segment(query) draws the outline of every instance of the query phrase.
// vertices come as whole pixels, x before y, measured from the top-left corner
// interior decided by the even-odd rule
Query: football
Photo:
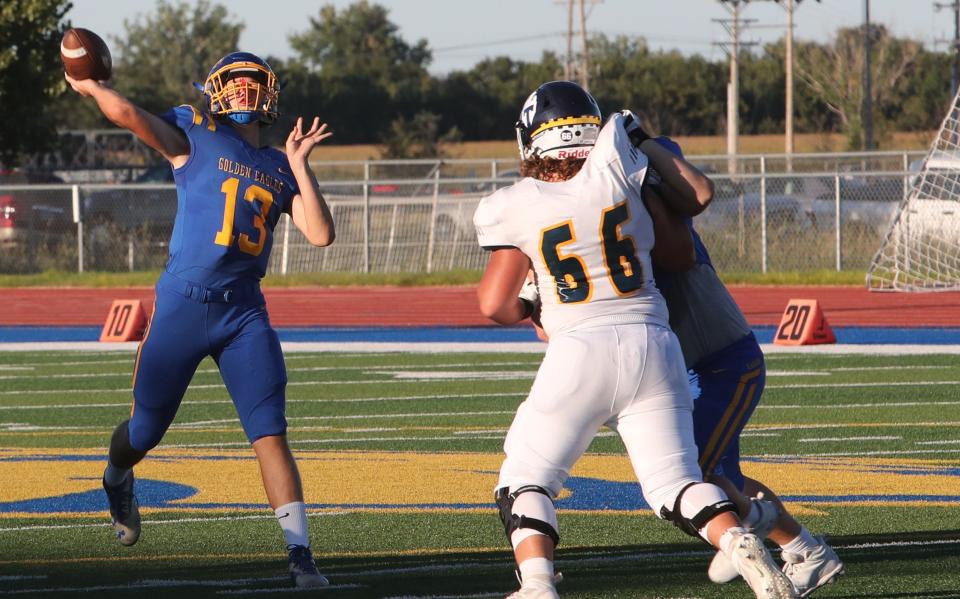
[[[103,39],[93,32],[83,28],[72,28],[65,31],[61,44],[61,57],[66,73],[76,80],[93,79],[102,81],[110,79],[112,72],[112,60],[110,52]]]

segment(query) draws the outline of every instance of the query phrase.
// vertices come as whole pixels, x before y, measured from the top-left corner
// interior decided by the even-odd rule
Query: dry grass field
[[[516,142],[512,140],[468,142],[448,145],[445,150],[450,158],[512,158],[516,152]],[[352,145],[320,145],[314,151],[312,158],[317,161],[381,159],[382,146],[372,144]],[[812,133],[795,135],[795,148],[797,153],[826,152],[847,151],[845,137],[838,134],[822,134]],[[935,132],[898,132],[880,142],[879,150],[926,150]],[[726,153],[726,138],[722,136],[678,136],[677,140],[689,155],[722,154]],[[740,137],[740,153],[747,154],[770,153],[784,153],[784,136],[780,134],[764,135],[746,135]]]

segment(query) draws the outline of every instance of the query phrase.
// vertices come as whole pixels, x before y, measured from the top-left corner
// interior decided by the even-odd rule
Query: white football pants
[[[628,324],[579,330],[552,337],[528,397],[519,407],[504,443],[505,457],[497,488],[537,485],[546,489],[555,497],[559,494],[571,468],[587,448],[601,426],[605,425],[618,433],[626,448],[646,501],[658,515],[663,505],[672,510],[677,494],[687,485],[702,480],[693,432],[692,413],[693,405],[681,349],[673,332],[660,325]]]

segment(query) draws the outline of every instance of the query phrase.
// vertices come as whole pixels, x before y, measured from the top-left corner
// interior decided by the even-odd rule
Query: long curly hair
[[[523,160],[520,165],[520,174],[524,177],[530,177],[545,181],[565,181],[576,175],[581,169],[587,158],[570,158],[558,159],[547,157],[534,156]]]

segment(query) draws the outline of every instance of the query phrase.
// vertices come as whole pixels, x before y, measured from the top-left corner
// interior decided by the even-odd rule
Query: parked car
[[[68,190],[54,187],[64,183],[62,179],[50,173],[14,169],[0,171],[0,243],[9,245],[22,242],[31,235],[52,233],[73,222],[72,198]],[[32,186],[27,188],[20,186]]]
[[[126,230],[141,229],[152,237],[158,236],[165,240],[169,235],[176,215],[177,199],[172,170],[168,164],[161,164],[148,169],[129,183],[120,185],[89,185],[82,188],[82,207],[84,221],[93,225],[108,223]]]

